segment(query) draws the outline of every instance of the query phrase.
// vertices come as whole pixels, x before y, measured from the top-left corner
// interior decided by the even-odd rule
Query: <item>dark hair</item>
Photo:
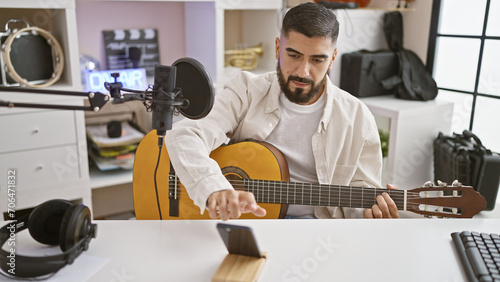
[[[295,31],[311,38],[314,37],[330,37],[333,43],[336,43],[339,31],[339,24],[335,15],[328,9],[323,6],[311,2],[307,2],[298,5],[290,9],[286,14],[283,20],[282,27],[282,34],[287,38],[290,31]]]

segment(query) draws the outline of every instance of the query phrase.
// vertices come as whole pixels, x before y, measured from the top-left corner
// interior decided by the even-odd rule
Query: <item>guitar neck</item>
[[[331,206],[361,208],[371,208],[376,202],[376,196],[386,192],[390,195],[400,210],[404,210],[406,206],[406,194],[404,190],[398,190],[375,188],[317,184],[274,181],[247,179],[243,179],[245,190],[253,193],[257,202],[266,203],[275,203],[320,206]]]

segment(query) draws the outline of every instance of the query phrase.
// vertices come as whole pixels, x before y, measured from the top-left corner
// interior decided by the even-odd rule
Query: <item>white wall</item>
[[[432,0],[417,0],[409,3],[409,7],[411,11],[402,11],[403,19],[403,29],[404,47],[413,51],[422,59],[425,64],[427,56],[428,41],[430,28],[432,6]],[[393,6],[399,1],[383,0],[371,0],[368,7],[382,7]]]
[[[79,47],[82,54],[91,55],[100,61],[102,67],[105,67],[106,63],[102,31],[105,30],[139,28],[154,28],[158,30],[158,40],[160,51],[160,64],[170,65],[177,59],[185,55],[184,7],[183,3],[175,2],[143,2],[139,1],[135,2],[100,2],[77,0],[76,7],[78,38]]]

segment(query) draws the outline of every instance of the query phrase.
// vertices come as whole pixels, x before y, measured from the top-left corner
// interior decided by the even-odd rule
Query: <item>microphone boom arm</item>
[[[147,96],[152,94],[152,91],[147,91],[134,90],[123,88],[122,83],[118,82],[117,79],[119,75],[118,73],[113,73],[114,82],[106,82],[105,87],[111,94],[107,94],[99,92],[83,92],[59,90],[51,90],[35,88],[0,86],[0,92],[10,92],[33,93],[38,94],[61,95],[87,97],[90,104],[89,106],[64,105],[40,103],[41,104],[14,102],[0,100],[0,107],[7,107],[12,108],[16,107],[31,108],[56,109],[63,110],[73,110],[92,111],[97,112],[113,97],[112,104],[117,104],[136,100],[143,101],[148,100]],[[122,90],[133,93],[121,93]]]
[[[0,86],[0,92],[11,92],[32,93],[39,94],[62,95],[87,97],[91,106],[62,105],[54,104],[46,104],[42,103],[38,104],[34,103],[26,103],[6,101],[0,100],[0,106],[12,108],[16,107],[31,108],[56,109],[67,110],[77,110],[92,111],[96,112],[100,110],[110,99],[111,95],[98,92],[83,92],[73,91],[53,90],[39,89],[20,87],[14,87]]]

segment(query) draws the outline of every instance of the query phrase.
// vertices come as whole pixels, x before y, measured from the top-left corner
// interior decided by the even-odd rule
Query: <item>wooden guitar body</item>
[[[243,142],[219,148],[209,155],[218,162],[226,178],[234,180],[243,178],[262,179],[281,181],[289,181],[288,168],[282,154],[273,147],[265,143]],[[134,206],[137,219],[160,219],[154,182],[154,175],[159,152],[157,132],[153,130],[146,135],[139,145],[136,154],[133,171],[133,192]],[[176,183],[170,174],[170,160],[165,145],[163,145],[157,175],[157,181],[158,195],[162,213],[162,219],[210,219],[207,210],[202,215],[199,209],[189,197],[184,187],[180,182]],[[287,208],[287,204],[262,203],[261,206],[268,212],[264,218],[273,219],[284,217]],[[179,202],[179,215],[175,216],[170,216],[169,186],[173,183],[179,186],[177,198]],[[262,218],[249,214],[244,214],[239,218],[248,219]]]

